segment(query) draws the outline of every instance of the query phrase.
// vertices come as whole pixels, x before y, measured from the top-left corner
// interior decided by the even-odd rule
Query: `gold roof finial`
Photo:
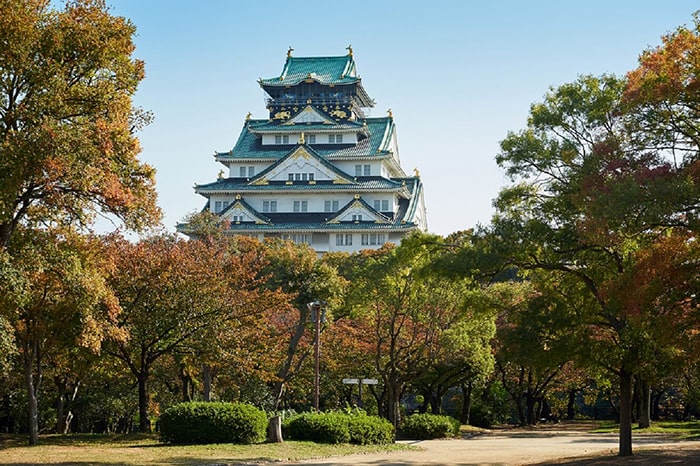
[[[300,134],[299,141],[298,139],[298,144],[303,145],[305,144],[305,140],[304,133],[303,130]]]
[[[218,178],[220,180],[224,178],[224,171],[223,169],[219,171],[217,179]]]
[[[387,113],[389,118],[393,118],[393,114],[391,108],[387,110]]]
[[[348,50],[348,56],[352,57],[353,56],[353,52],[351,44],[350,45],[349,44],[347,48],[346,46],[346,50]]]
[[[245,121],[250,121],[251,117],[252,117],[252,113],[250,112],[248,112],[246,116]]]
[[[288,58],[292,56],[292,53],[294,50],[291,46],[288,48],[287,55]]]
[[[420,176],[420,174],[418,169],[417,167],[413,169],[415,177],[419,178]]]

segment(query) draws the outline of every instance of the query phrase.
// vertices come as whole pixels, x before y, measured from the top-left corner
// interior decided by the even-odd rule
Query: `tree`
[[[0,266],[0,274],[4,278],[0,283],[0,308],[14,330],[14,337],[21,360],[28,403],[30,438],[30,445],[38,444],[38,397],[48,361],[64,357],[67,351],[81,347],[97,351],[103,337],[113,332],[113,318],[119,309],[104,282],[103,269],[109,265],[100,258],[98,243],[95,239],[74,235],[59,237],[43,231],[20,229],[14,235]]]
[[[266,287],[271,290],[280,290],[284,293],[293,296],[290,302],[291,306],[286,311],[270,316],[272,332],[271,338],[276,344],[275,352],[278,356],[276,360],[275,379],[272,383],[275,410],[281,405],[285,391],[291,381],[302,368],[313,347],[313,339],[309,330],[312,321],[308,304],[316,301],[324,303],[323,308],[328,323],[322,327],[321,331],[334,319],[333,311],[340,308],[343,300],[346,283],[338,274],[335,268],[318,259],[315,252],[306,244],[296,244],[290,241],[270,240],[265,243],[268,264],[261,273],[269,277]]]
[[[471,317],[485,318],[477,313],[472,314],[464,307],[469,284],[465,279],[448,279],[431,272],[431,259],[441,252],[430,244],[438,241],[436,237],[415,235],[403,240],[400,246],[383,250],[378,254],[368,255],[353,274],[353,279],[347,300],[351,318],[364,321],[364,326],[372,331],[365,334],[366,341],[370,342],[373,349],[375,371],[382,378],[384,392],[383,415],[396,426],[399,422],[399,406],[401,398],[410,382],[423,379],[440,361],[439,356],[450,357],[441,345],[455,344],[468,333],[467,328],[458,327]],[[459,345],[465,349],[463,340]]]
[[[503,386],[515,404],[521,426],[536,424],[543,416],[548,417],[549,405],[547,395],[560,379],[563,368],[572,361],[580,330],[577,319],[580,309],[566,293],[558,280],[544,280],[535,273],[530,273],[526,281],[513,283],[498,283],[491,286],[490,291],[500,310],[497,325],[495,344],[497,370]]]
[[[0,247],[6,247],[19,225],[46,226],[89,225],[97,212],[114,214],[130,227],[139,228],[155,223],[161,216],[155,204],[154,169],[135,158],[140,149],[133,132],[149,121],[148,115],[132,106],[132,96],[144,75],[142,61],[132,59],[134,26],[124,18],[111,16],[102,0],[77,0],[68,2],[63,11],[53,11],[46,0],[1,0],[0,5],[0,105]]]
[[[424,376],[415,380],[411,385],[422,392],[424,401],[423,412],[429,405],[432,413],[440,414],[443,398],[451,388],[460,387],[462,392],[462,404],[461,421],[465,424],[469,423],[469,415],[471,408],[471,394],[475,383],[485,380],[494,370],[494,358],[492,344],[496,331],[494,308],[489,301],[484,290],[478,288],[465,293],[463,299],[464,313],[453,321],[448,328],[443,329],[431,362],[427,367]]]
[[[244,249],[234,250],[228,241],[193,240],[187,241],[166,235],[145,239],[135,244],[116,236],[109,238],[107,246],[108,254],[116,261],[116,272],[109,278],[109,283],[119,301],[122,311],[116,319],[124,337],[106,342],[103,348],[106,353],[120,361],[130,370],[138,384],[140,431],[150,431],[148,404],[150,395],[148,385],[154,363],[166,355],[188,355],[203,357],[196,350],[198,340],[205,337],[218,338],[225,334],[225,341],[236,345],[230,349],[234,353],[247,340],[236,341],[227,335],[237,330],[252,331],[264,326],[259,323],[268,310],[264,307],[275,301],[273,294],[264,290],[264,284],[258,276],[262,265],[256,252]],[[232,363],[241,362],[235,358]],[[201,363],[211,362],[205,359]]]
[[[661,337],[673,330],[690,333],[688,317],[677,287],[667,292],[654,285],[629,281],[642,269],[645,255],[669,241],[683,249],[690,268],[684,276],[687,281],[697,271],[691,250],[697,248],[684,232],[676,228],[688,205],[697,205],[695,180],[667,161],[661,148],[655,151],[641,146],[632,126],[637,116],[623,112],[622,97],[626,82],[611,76],[583,76],[575,82],[552,90],[541,104],[533,104],[527,130],[511,134],[502,142],[498,162],[517,183],[503,190],[496,203],[498,211],[487,235],[505,262],[521,270],[537,270],[565,277],[569,282],[569,289],[589,296],[591,305],[588,313],[579,317],[590,327],[580,354],[619,376],[620,412],[620,455],[631,455],[631,405],[633,380],[644,373],[645,368],[659,363],[658,357],[679,347],[679,340]],[[644,306],[632,306],[633,296],[641,294],[646,297]],[[662,307],[660,300],[670,292],[675,298]],[[680,272],[684,262],[682,258],[675,268]]]

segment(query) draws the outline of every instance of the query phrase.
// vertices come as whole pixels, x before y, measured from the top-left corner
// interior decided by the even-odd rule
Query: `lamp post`
[[[317,413],[319,410],[320,386],[320,336],[321,314],[321,302],[316,301],[307,304],[311,315],[315,322],[315,368],[314,391],[314,408]]]

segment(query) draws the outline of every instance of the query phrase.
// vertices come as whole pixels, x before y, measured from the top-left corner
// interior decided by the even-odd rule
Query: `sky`
[[[700,5],[691,0],[530,0],[432,0],[258,1],[210,0],[108,0],[112,14],[129,18],[137,28],[134,57],[145,61],[146,75],[134,98],[134,104],[152,112],[155,120],[138,135],[143,149],[139,159],[156,167],[159,203],[164,212],[164,226],[170,231],[188,214],[202,209],[206,199],[194,193],[193,184],[213,182],[222,166],[214,160],[213,153],[233,148],[249,111],[253,118],[266,118],[265,95],[256,80],[279,76],[290,46],[294,56],[341,56],[350,44],[365,91],[376,101],[368,116],[385,116],[391,108],[397,127],[399,154],[404,170],[411,175],[416,167],[423,181],[429,231],[441,235],[488,224],[494,211],[491,202],[509,181],[495,161],[501,139],[526,127],[530,105],[541,101],[549,89],[575,80],[582,75],[614,74],[620,76],[636,67],[639,53],[661,44],[661,36],[682,25],[692,26],[692,14]]]

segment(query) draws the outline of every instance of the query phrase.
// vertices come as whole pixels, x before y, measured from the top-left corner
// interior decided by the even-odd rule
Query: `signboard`
[[[360,380],[356,378],[346,378],[342,380],[343,384],[359,384],[360,382]]]
[[[378,379],[362,379],[361,382],[363,384],[369,385],[373,385],[378,384]]]

